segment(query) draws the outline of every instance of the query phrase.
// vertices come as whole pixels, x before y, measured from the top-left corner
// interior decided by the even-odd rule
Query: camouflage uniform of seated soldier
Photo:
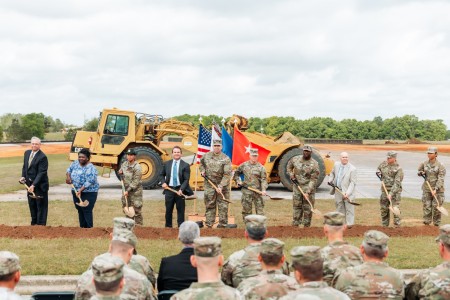
[[[252,214],[252,205],[255,205],[255,211],[257,215],[264,215],[264,200],[262,195],[266,195],[266,190],[268,186],[266,170],[262,164],[258,162],[258,149],[250,149],[250,159],[240,165],[235,171],[234,179],[240,184],[245,186],[241,189],[242,193],[241,203],[242,205],[242,215],[244,222],[246,216]],[[259,190],[263,193],[261,194],[257,193],[244,187],[248,187]],[[244,180],[241,184],[240,176],[244,175]]]
[[[322,299],[350,300],[350,298],[343,293],[331,287],[329,287],[327,283],[323,281],[323,260],[320,251],[320,247],[316,246],[298,246],[291,250],[292,267],[294,268],[294,274],[296,279],[299,284],[299,289],[289,293],[281,298],[285,300],[292,299],[304,299],[305,296],[316,296]]]
[[[123,299],[156,299],[150,283],[145,276],[132,269],[127,265],[130,261],[137,244],[137,239],[134,233],[131,231],[134,226],[134,221],[126,218],[114,218],[114,228],[109,253],[99,255],[102,256],[113,256],[121,258],[125,264],[124,269],[125,285],[120,296]],[[75,299],[90,299],[91,296],[95,294],[95,288],[92,281],[93,275],[92,268],[81,275],[78,281],[75,293]]]
[[[179,292],[172,296],[170,300],[192,300],[196,299],[201,300],[207,300],[211,299],[218,300],[225,300],[242,299],[241,294],[235,289],[225,285],[218,277],[219,268],[223,263],[223,257],[221,247],[221,239],[217,237],[199,237],[194,240],[194,254],[191,258],[191,265],[197,268],[198,278],[198,282],[193,282],[188,289]]]
[[[428,226],[432,221],[435,226],[439,226],[441,221],[441,213],[437,208],[437,203],[434,197],[438,199],[440,205],[442,205],[445,199],[445,186],[444,181],[446,173],[446,170],[443,164],[437,160],[438,150],[436,147],[429,147],[427,151],[428,160],[420,164],[418,170],[418,176],[425,176],[426,181],[428,181],[431,187],[431,191],[426,182],[423,183],[422,187],[423,195],[422,193],[423,211],[423,223]]]
[[[245,217],[246,226],[245,235],[248,245],[243,249],[232,253],[223,266],[221,274],[222,281],[226,284],[233,287],[237,287],[244,279],[256,276],[260,273],[262,269],[258,258],[261,248],[261,243],[265,236],[267,231],[266,224],[266,217],[259,215],[249,215]],[[283,267],[283,273],[289,276],[289,269],[286,262]]]
[[[96,290],[96,294],[90,300],[98,300],[102,299],[113,300],[121,300],[120,295],[124,285],[124,277],[123,272],[124,262],[120,258],[111,256],[100,256],[95,258],[92,264],[92,268],[94,283]]]
[[[18,283],[21,275],[20,271],[21,267],[20,266],[19,257],[15,254],[11,252],[7,251],[0,251],[0,299],[5,300],[20,300],[23,298],[14,292],[14,289]]]
[[[262,241],[261,246],[261,250],[259,254],[258,259],[262,266],[262,270],[259,275],[252,277],[246,279],[239,284],[238,289],[246,299],[250,299],[254,300],[261,299],[277,299],[289,292],[297,289],[298,285],[295,279],[282,273],[281,268],[285,261],[285,255],[283,254],[284,244],[282,241],[274,238],[269,238]]]
[[[415,275],[408,285],[407,285],[405,293],[408,300],[421,299],[450,299],[450,224],[447,224],[440,227],[440,232],[436,240],[438,244],[439,253],[444,262],[433,268],[422,271]]]
[[[378,168],[377,172],[385,186],[388,193],[387,195],[383,187],[381,187],[380,205],[380,209],[382,224],[385,227],[389,226],[390,220],[390,212],[389,208],[390,204],[389,199],[392,203],[392,206],[397,208],[400,210],[401,195],[402,189],[402,183],[404,175],[403,170],[399,165],[396,159],[398,154],[394,151],[389,151],[387,154],[387,160],[381,163]],[[393,214],[394,227],[399,227],[401,223],[401,217],[397,215]]]
[[[401,300],[404,296],[404,281],[402,273],[395,269],[390,267],[384,261],[388,254],[388,248],[387,244],[389,239],[387,235],[382,232],[374,230],[370,230],[365,233],[363,242],[360,248],[364,261],[361,265],[349,268],[341,272],[336,283],[336,289],[345,293],[352,299],[365,299],[369,298],[384,299],[396,299]]]
[[[344,241],[343,237],[344,233],[347,228],[345,221],[346,219],[344,214],[339,212],[330,212],[324,215],[324,233],[328,240],[328,245],[321,249],[321,253],[324,261],[323,268],[323,279],[329,286],[334,286],[333,278],[337,276],[339,272],[349,267],[359,265],[363,263],[363,259],[360,252],[360,249]]]

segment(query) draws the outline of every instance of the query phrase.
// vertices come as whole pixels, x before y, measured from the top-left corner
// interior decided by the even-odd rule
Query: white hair
[[[37,143],[41,144],[41,139],[35,136],[33,136],[30,141],[33,142],[33,140],[38,142]]]
[[[180,241],[184,244],[193,244],[194,240],[200,236],[200,229],[198,225],[198,224],[192,221],[185,221],[180,225],[179,229],[179,233],[178,237]]]

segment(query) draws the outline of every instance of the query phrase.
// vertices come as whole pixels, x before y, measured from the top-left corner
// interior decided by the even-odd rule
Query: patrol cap
[[[194,240],[194,252],[195,256],[204,257],[215,257],[221,254],[222,253],[221,246],[221,239],[217,237],[199,237]]]
[[[436,239],[436,241],[440,241],[446,245],[449,245],[450,247],[450,224],[444,224],[446,225],[442,225],[439,229],[439,235]]]
[[[322,257],[320,251],[321,248],[318,246],[298,246],[294,248],[290,251],[291,256],[292,264],[297,263],[301,265],[308,265],[317,261],[322,260]]]
[[[304,145],[303,147],[303,151],[310,151],[311,152],[312,151],[312,147],[309,145]]]
[[[250,151],[250,155],[253,156],[258,156],[258,149],[254,148],[251,148]]]
[[[380,231],[374,230],[370,230],[364,233],[364,242],[368,245],[370,246],[383,248],[383,247],[387,246],[387,245],[389,238],[386,234]]]
[[[334,212],[330,212],[325,214],[324,217],[324,224],[334,226],[341,226],[345,224],[346,223],[345,216],[345,215],[339,212],[335,211]]]
[[[218,139],[214,139],[216,140],[213,140],[213,145],[222,145],[222,140]]]
[[[95,258],[92,263],[92,270],[95,282],[113,282],[123,277],[123,270],[124,264],[123,260],[117,257],[110,255],[100,255]]]
[[[136,155],[136,150],[135,152],[134,148],[129,148],[126,153],[128,155]]]
[[[282,256],[283,255],[284,243],[278,239],[274,238],[267,238],[262,241],[260,251],[261,254],[274,255]]]
[[[392,150],[390,151],[388,151],[387,156],[389,158],[396,158],[397,156],[397,152],[396,152]]]
[[[4,275],[8,275],[13,273],[21,269],[19,261],[19,257],[14,253],[9,251],[0,251],[0,276]]]
[[[246,229],[262,228],[266,228],[266,223],[267,217],[260,215],[247,215],[245,218]]]
[[[120,241],[128,244],[136,248],[137,242],[137,238],[133,231],[135,226],[135,221],[131,219],[122,217],[114,218],[113,236],[112,240]]]
[[[433,154],[438,152],[438,148],[433,146],[432,146],[428,148],[427,153],[429,154]]]

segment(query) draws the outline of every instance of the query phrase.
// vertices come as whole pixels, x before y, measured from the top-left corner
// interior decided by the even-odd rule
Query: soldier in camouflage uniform
[[[142,209],[143,201],[143,190],[141,178],[142,178],[142,170],[140,164],[136,160],[136,153],[134,149],[128,149],[127,153],[127,160],[122,165],[119,172],[123,177],[125,188],[125,192],[122,196],[122,205],[123,209],[126,205],[125,196],[128,200],[128,206],[134,208],[135,214],[133,218],[137,225],[143,225]]]
[[[284,242],[274,238],[269,238],[262,241],[261,246],[261,250],[258,259],[261,263],[262,269],[261,273],[257,276],[246,279],[239,284],[238,289],[246,299],[258,300],[261,299],[277,299],[291,291],[297,290],[298,285],[295,279],[282,273],[281,269],[285,261],[285,255],[283,254]]]
[[[314,207],[315,201],[315,193],[317,180],[320,174],[318,162],[312,158],[312,147],[306,144],[303,148],[303,157],[297,156],[293,157],[288,163],[287,170],[292,180],[296,179],[306,196]],[[305,227],[310,227],[312,215],[312,210],[309,204],[295,184],[293,186],[293,226],[298,226],[303,223]]]
[[[390,222],[389,198],[392,202],[392,206],[397,207],[400,211],[400,206],[402,187],[402,182],[404,175],[403,170],[396,161],[397,155],[396,151],[389,151],[387,154],[387,160],[383,162],[378,166],[377,173],[381,178],[382,182],[384,182],[388,194],[387,196],[383,187],[381,187],[380,207],[382,226],[388,227]],[[394,214],[393,213],[394,227],[400,227],[401,221],[401,217]]]
[[[242,191],[242,196],[241,200],[242,208],[242,215],[244,221],[246,216],[252,214],[252,204],[254,204],[256,213],[258,215],[264,215],[264,201],[262,196],[263,195],[267,195],[266,190],[268,186],[266,170],[262,164],[258,162],[258,149],[250,149],[250,159],[240,165],[235,171],[234,180],[240,184],[245,186],[241,191]],[[250,190],[245,187],[250,187],[262,191],[262,195],[259,194]],[[244,177],[244,181],[241,184],[240,177],[243,173]]]
[[[222,140],[214,140],[213,143],[214,148],[213,151],[207,153],[200,159],[200,169],[201,175],[208,177],[217,187],[217,191],[206,179],[204,185],[204,197],[206,212],[205,211],[206,223],[205,221],[207,227],[211,228],[215,222],[216,212],[216,205],[218,209],[219,223],[217,228],[223,228],[227,227],[228,221],[228,203],[222,200],[222,196],[219,192],[223,194],[226,199],[230,199],[229,185],[232,171],[231,162],[228,156],[221,152],[222,148]]]
[[[258,257],[261,250],[261,243],[265,236],[267,231],[266,224],[266,217],[259,215],[249,215],[245,217],[245,227],[246,225],[245,235],[248,245],[243,249],[232,253],[229,258],[225,262],[221,274],[222,281],[226,284],[233,287],[237,287],[244,279],[256,276],[261,272],[262,268],[260,262],[258,261]],[[289,276],[289,269],[286,262],[283,267],[283,273]]]
[[[112,256],[121,258],[125,264],[124,269],[125,285],[120,296],[123,299],[156,299],[150,283],[145,276],[132,269],[127,265],[130,261],[133,253],[137,244],[137,239],[135,235],[132,231],[134,227],[134,221],[126,218],[114,218],[114,228],[112,236],[112,240],[110,246],[110,253],[101,254],[100,257],[107,257]],[[95,294],[95,288],[92,281],[93,275],[92,268],[80,275],[75,292],[75,299],[90,299],[91,296]]]
[[[346,229],[346,220],[345,215],[339,212],[331,212],[324,215],[324,233],[328,240],[328,245],[322,248],[321,251],[322,257],[324,261],[323,266],[323,280],[330,286],[334,286],[333,279],[338,276],[339,272],[349,267],[360,265],[364,262],[359,249],[356,247],[344,241],[343,237]]]
[[[23,298],[14,292],[14,287],[18,284],[21,275],[20,271],[21,267],[20,266],[19,257],[15,254],[11,252],[7,251],[0,251],[0,299],[11,300],[20,300]]]
[[[221,247],[221,239],[217,237],[199,237],[194,240],[194,256],[191,256],[191,264],[197,269],[198,275],[198,281],[191,284],[189,288],[181,291],[172,296],[170,300],[192,300],[196,299],[201,300],[208,300],[212,299],[219,300],[223,299],[224,300],[242,299],[240,293],[236,290],[228,286],[221,282],[218,276],[219,268],[223,263],[223,257]]]
[[[101,256],[96,257],[92,263],[92,268],[94,283],[96,290],[96,294],[90,300],[104,299],[113,300],[121,300],[120,295],[124,285],[124,276],[123,272],[124,262],[120,258],[111,256]]]
[[[432,221],[435,226],[439,226],[441,221],[441,212],[436,208],[437,204],[434,195],[438,200],[440,205],[442,205],[445,199],[444,194],[445,189],[444,180],[446,173],[446,169],[437,159],[437,147],[429,147],[427,152],[428,160],[420,164],[418,171],[418,176],[424,176],[433,190],[431,192],[426,182],[423,183],[422,188],[423,192],[422,196],[423,208],[423,223],[428,226]]]
[[[365,262],[359,266],[351,267],[341,272],[336,283],[336,289],[345,293],[352,299],[366,299],[370,298],[383,299],[396,299],[401,300],[404,296],[404,281],[402,273],[395,269],[390,267],[384,261],[388,254],[388,248],[387,244],[389,239],[387,235],[382,232],[374,230],[370,230],[365,233],[363,242],[361,246],[361,252]]]
[[[440,227],[440,233],[436,240],[438,243],[439,253],[444,262],[437,266],[420,272],[416,274],[407,286],[405,291],[406,297],[404,298],[409,300],[422,299],[450,299],[450,224],[447,224]]]
[[[300,246],[292,249],[291,252],[292,265],[294,269],[294,274],[296,279],[299,284],[299,288],[295,291],[289,293],[281,298],[285,300],[290,299],[302,299],[306,296],[316,296],[322,299],[326,299],[349,300],[350,298],[343,293],[331,287],[329,287],[327,283],[322,280],[323,268],[323,260],[320,251],[320,247],[316,246]]]

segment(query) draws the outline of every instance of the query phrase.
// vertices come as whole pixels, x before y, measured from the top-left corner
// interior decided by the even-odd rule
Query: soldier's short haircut
[[[0,276],[0,282],[8,282],[12,280],[17,271],[15,272],[9,274],[1,275]]]
[[[302,275],[307,281],[318,281],[322,280],[323,276],[323,259],[318,259],[311,263],[305,264],[301,264],[295,260],[292,264],[295,270],[299,271]]]
[[[124,278],[122,277],[110,282],[98,282],[94,280],[94,284],[96,288],[96,291],[100,293],[101,294],[102,292],[107,293],[113,293],[117,292],[120,286],[120,281]]]
[[[365,254],[369,257],[373,258],[382,259],[384,258],[388,248],[384,246],[383,247],[375,246],[370,245],[363,241],[362,245],[364,249]]]
[[[263,227],[255,227],[253,228],[247,228],[246,230],[248,234],[249,237],[254,240],[259,241],[263,240],[265,236],[267,229]]]
[[[125,254],[131,249],[133,249],[133,246],[129,244],[117,240],[113,240],[112,242],[111,240],[111,253],[114,254]]]
[[[270,266],[274,266],[278,265],[281,260],[283,256],[282,254],[280,255],[275,254],[273,253],[269,254],[265,253],[260,253],[262,261],[267,265]]]
[[[179,230],[178,239],[184,244],[193,244],[194,240],[200,236],[200,229],[197,223],[196,223],[192,221],[185,221],[180,225]]]

